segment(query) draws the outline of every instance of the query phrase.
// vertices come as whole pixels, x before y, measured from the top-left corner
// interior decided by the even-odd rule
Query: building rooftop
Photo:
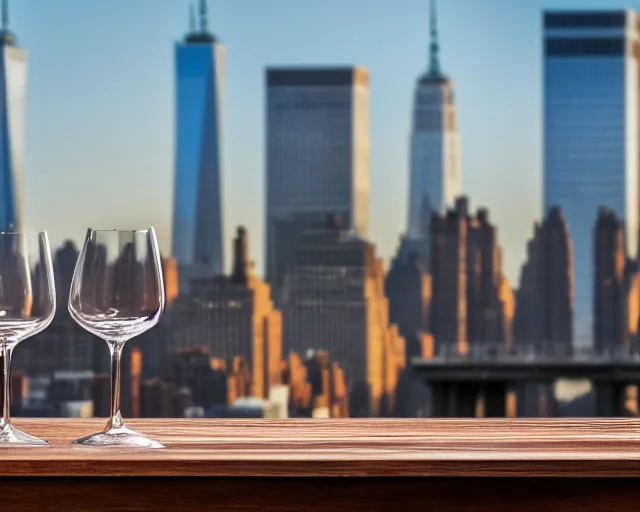
[[[185,42],[191,44],[210,44],[218,41],[215,35],[210,32],[208,28],[208,11],[207,0],[200,0],[199,15],[196,21],[196,15],[193,4],[191,7],[190,14],[190,28],[189,32],[185,37]]]
[[[196,32],[194,33],[189,33],[185,38],[185,42],[192,44],[208,44],[219,41],[212,33],[207,32],[205,33]]]
[[[590,10],[580,11],[576,10],[572,11],[568,10],[546,10],[543,15],[544,19],[544,25],[546,29],[581,29],[604,28],[623,28],[626,26],[627,16],[633,11],[621,10]]]
[[[322,87],[364,85],[368,85],[369,79],[367,70],[363,68],[355,66],[330,66],[308,67],[294,67],[289,67],[267,68],[267,87],[286,87],[290,86],[299,87]]]
[[[15,36],[12,32],[7,29],[1,29],[0,32],[0,41],[1,41],[3,45],[11,46],[15,46],[17,43],[16,37]]]

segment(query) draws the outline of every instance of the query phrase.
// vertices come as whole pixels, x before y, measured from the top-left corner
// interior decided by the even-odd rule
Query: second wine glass
[[[100,230],[89,229],[74,272],[69,299],[69,311],[74,320],[85,329],[106,341],[111,355],[111,412],[105,430],[77,440],[75,444],[105,446],[119,446],[149,448],[163,448],[160,444],[125,427],[120,410],[120,360],[125,343],[156,325],[163,313],[165,302],[162,268],[157,240],[154,229],[136,231]]]

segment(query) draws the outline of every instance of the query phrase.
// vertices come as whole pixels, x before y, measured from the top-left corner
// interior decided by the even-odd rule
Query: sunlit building
[[[8,30],[8,0],[2,0],[2,27],[0,31],[0,42],[1,46],[0,57],[0,178],[0,231],[19,231],[22,227],[22,176],[24,161],[27,73],[28,56],[26,51],[18,47],[16,37]]]
[[[607,207],[624,223],[626,252],[636,255],[638,248],[639,210],[639,159],[640,115],[639,18],[632,10],[614,11],[553,11],[544,13],[544,79],[543,83],[544,201],[545,213],[556,205],[562,209],[574,247],[575,295],[574,337],[576,345],[593,346],[594,276],[593,230],[600,205]]]
[[[292,264],[284,279],[283,327],[285,351],[305,354],[310,350],[326,350],[343,368],[348,387],[350,416],[362,417],[383,415],[392,409],[398,375],[406,363],[404,341],[389,320],[388,301],[384,295],[384,271],[382,261],[376,257],[374,245],[340,228],[338,222],[332,221],[323,229],[311,229],[300,235]]]
[[[231,275],[211,278],[198,278],[191,281],[188,293],[180,294],[175,300],[171,309],[167,314],[168,345],[174,348],[205,347],[210,357],[221,361],[230,369],[241,358],[246,361],[251,373],[249,394],[261,398],[267,398],[272,384],[279,381],[279,367],[282,356],[282,323],[281,314],[274,306],[269,285],[254,275],[252,263],[248,261],[247,235],[244,228],[239,228],[234,243],[234,265]]]
[[[292,417],[335,418],[341,418],[348,417],[348,398],[344,372],[337,362],[332,362],[329,353],[325,351],[308,351],[303,360],[296,352],[291,352],[283,363],[283,383],[289,387],[289,409]]]
[[[640,349],[640,339],[639,335],[640,323],[640,267],[637,260],[627,259],[625,274],[626,312],[626,324],[629,334],[629,343],[631,352],[637,353]]]
[[[594,231],[595,293],[594,302],[594,348],[596,352],[617,355],[628,354],[635,345],[638,325],[640,282],[637,266],[627,260],[624,243],[624,226],[611,210],[601,207]]]
[[[285,236],[276,232],[276,223],[281,219],[300,214],[323,219],[330,214],[338,215],[342,226],[366,237],[368,229],[370,141],[369,126],[369,78],[367,70],[357,67],[321,68],[269,68],[266,74],[266,240],[267,280],[272,286],[280,287],[283,277],[279,260],[287,257],[286,252],[290,245]]]
[[[179,294],[179,277],[176,259],[168,258],[162,258],[162,264],[163,278],[165,289],[166,303],[167,307],[170,307]]]
[[[177,261],[181,283],[180,288],[185,290],[191,277],[208,277],[222,274],[224,270],[223,249],[222,160],[222,117],[225,65],[225,48],[208,29],[206,0],[200,0],[200,16],[198,28],[193,13],[191,29],[183,41],[176,44],[176,151],[174,189],[172,257]]]
[[[468,198],[461,197],[456,200],[456,206],[442,215],[434,213],[431,220],[431,260],[432,294],[430,319],[436,350],[464,354],[470,350],[483,351],[494,350],[499,352],[507,350],[511,346],[515,301],[514,296],[502,271],[501,250],[497,242],[497,229],[489,222],[489,212],[480,208],[475,216],[470,214]]]
[[[515,298],[506,278],[502,272],[502,252],[499,246],[496,226],[490,223],[488,209],[479,209],[475,217],[470,218],[467,245],[467,334],[471,347],[502,350],[511,346],[513,321],[515,309]]]

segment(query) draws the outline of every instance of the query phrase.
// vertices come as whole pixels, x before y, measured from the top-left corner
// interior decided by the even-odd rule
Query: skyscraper
[[[234,261],[232,273],[228,276],[192,280],[188,293],[182,294],[174,301],[173,308],[167,313],[169,346],[185,348],[204,346],[212,356],[231,366],[234,358],[238,356],[245,359],[251,371],[252,393],[258,397],[267,397],[274,376],[278,371],[282,353],[282,320],[280,311],[274,308],[269,285],[253,275],[253,263],[248,260],[248,245],[246,229],[240,227],[234,242]]]
[[[430,332],[431,292],[431,276],[426,272],[415,254],[411,254],[406,260],[395,258],[385,280],[385,294],[389,301],[389,318],[392,323],[397,325],[400,335],[404,338],[407,358],[423,356],[423,337]]]
[[[543,223],[540,235],[540,263],[538,278],[538,288],[540,292],[540,304],[543,316],[542,321],[543,333],[542,342],[547,344],[546,351],[558,354],[570,352],[574,341],[574,318],[575,274],[572,264],[575,252],[569,234],[566,221],[560,209],[555,207],[550,209]]]
[[[442,215],[434,213],[430,222],[431,236],[430,264],[432,277],[431,327],[437,347],[447,351],[462,354],[468,354],[467,317],[468,313],[467,296],[467,273],[469,222],[469,207],[467,198],[461,197],[456,202],[455,208]]]
[[[415,89],[412,125],[409,194],[408,227],[401,251],[418,253],[421,260],[428,262],[429,232],[429,224],[432,213],[443,213],[448,208],[454,206],[455,198],[462,194],[462,181],[460,147],[460,138],[457,130],[453,83],[443,72],[440,65],[437,21],[436,0],[431,1],[431,30],[430,61],[428,71],[419,77]]]
[[[637,263],[627,261],[624,245],[624,225],[608,208],[600,208],[594,232],[595,291],[594,308],[594,347],[597,352],[618,355],[629,352],[634,346],[638,327],[640,280],[637,270]]]
[[[477,215],[469,221],[467,240],[467,333],[470,347],[483,347],[491,348],[510,347],[512,343],[512,324],[515,306],[513,293],[502,271],[502,252],[498,244],[497,228],[490,223],[488,210],[483,208],[478,210]]]
[[[392,266],[387,279],[387,293],[390,303],[390,314],[406,340],[408,355],[424,355],[424,335],[430,327],[429,313],[439,305],[432,305],[432,280],[428,275],[431,265],[431,219],[433,214],[443,213],[462,192],[459,136],[456,130],[453,85],[440,66],[436,0],[431,1],[431,34],[429,69],[418,78],[415,89],[410,146],[410,169],[407,232],[402,236],[396,257],[392,261]],[[428,294],[425,285],[428,281]]]
[[[352,230],[360,236],[366,236],[368,228],[369,184],[369,80],[367,71],[357,67],[340,68],[288,68],[268,69],[266,77],[267,98],[266,113],[266,216],[267,280],[275,287],[281,286],[282,273],[278,261],[286,257],[288,241],[277,233],[277,221],[296,215],[300,219],[304,215],[313,223],[313,218],[322,220],[329,215],[336,215],[344,228]]]
[[[176,43],[176,149],[172,253],[178,264],[180,281],[185,285],[191,277],[200,276],[220,275],[224,272],[223,247],[222,162],[222,123],[223,87],[225,68],[225,48],[208,29],[207,0],[200,0],[199,24],[196,28],[196,17],[192,10],[190,31],[182,42]]]
[[[638,195],[640,116],[639,88],[640,84],[638,15],[631,10],[582,12],[545,12],[544,17],[544,208],[547,213],[554,205],[562,208],[574,246],[575,296],[574,334],[576,345],[589,346],[593,344],[594,279],[593,230],[599,206],[609,207],[625,225],[626,250],[633,255],[637,252],[640,208]]]
[[[565,355],[571,352],[573,338],[574,288],[572,263],[573,259],[573,250],[566,222],[560,209],[554,206],[548,213],[542,224],[535,227],[534,237],[529,241],[527,259],[523,265],[519,284],[514,325],[514,335],[516,344],[526,349],[549,355]]]
[[[348,417],[348,395],[344,371],[337,362],[331,361],[330,354],[325,351],[308,351],[303,360],[296,352],[291,352],[283,363],[283,379],[290,389],[290,396],[289,407],[292,417],[320,417],[343,418]]]
[[[498,245],[497,229],[490,223],[488,209],[480,208],[475,216],[470,214],[468,198],[461,196],[455,201],[455,209],[450,209],[444,214],[433,213],[431,220],[431,265],[432,277],[431,328],[438,349],[464,354],[471,350],[504,350],[510,348],[512,341],[512,324],[514,312],[514,300],[512,292],[501,268],[501,251]]]
[[[286,352],[293,351],[303,355],[309,350],[326,350],[343,367],[349,388],[349,400],[350,416],[378,416],[391,406],[399,373],[405,365],[405,343],[389,320],[388,302],[384,294],[384,271],[382,261],[376,257],[374,245],[342,229],[333,221],[321,229],[311,229],[299,235],[293,260],[285,278],[286,299],[282,307],[283,321],[283,344]]]
[[[24,135],[26,107],[27,66],[27,52],[17,47],[16,37],[8,29],[9,14],[8,5],[8,0],[2,0],[2,27],[0,31],[0,43],[2,47],[0,54],[0,199],[0,230],[9,230],[13,231],[22,229],[22,173],[24,157]]]

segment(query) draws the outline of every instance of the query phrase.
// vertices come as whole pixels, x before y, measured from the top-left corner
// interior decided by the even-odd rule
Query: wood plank
[[[0,448],[0,476],[7,476],[262,476],[346,476],[515,477],[640,477],[640,421],[632,419],[554,420],[220,420],[130,420],[129,426],[162,442],[169,449],[156,451],[73,447],[69,443],[73,439],[100,429],[105,420],[47,419],[17,419],[16,425],[28,432],[50,440],[52,447],[23,449]]]

